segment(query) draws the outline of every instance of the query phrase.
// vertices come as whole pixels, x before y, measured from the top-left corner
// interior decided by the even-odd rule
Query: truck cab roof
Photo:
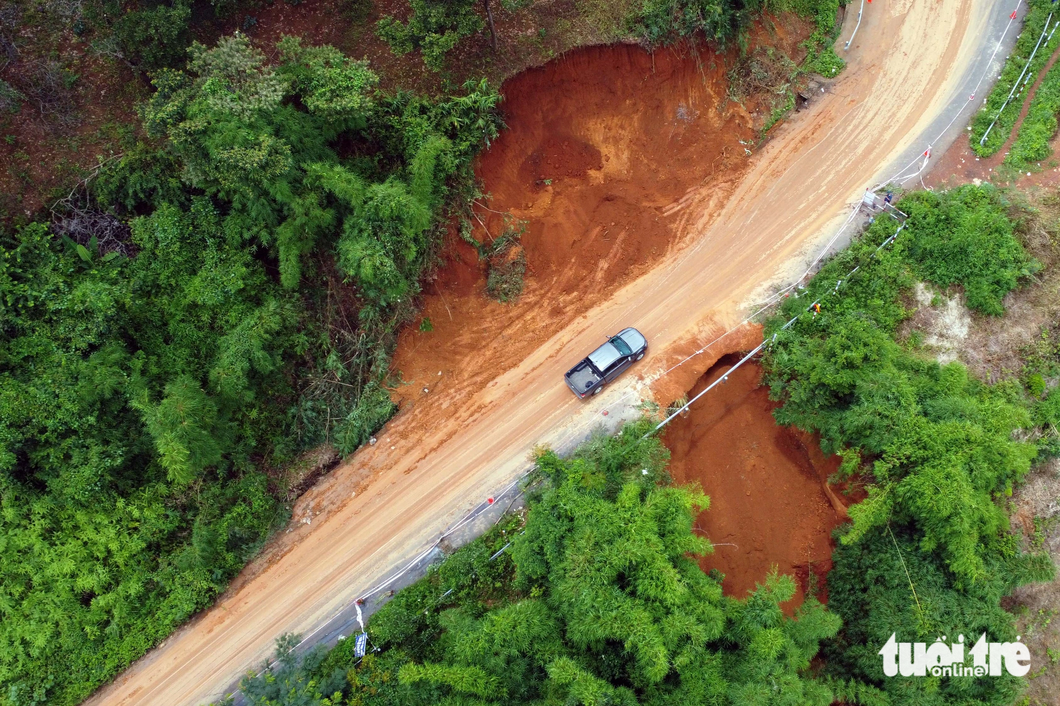
[[[631,355],[645,346],[646,340],[640,332],[633,328],[628,328],[609,339],[610,340],[588,355],[588,359],[596,370],[601,373],[621,357]]]
[[[588,358],[590,362],[597,371],[601,373],[617,360],[624,355],[628,355],[628,353],[623,353],[611,340],[601,346],[593,352],[589,354]],[[623,341],[622,345],[625,345]]]

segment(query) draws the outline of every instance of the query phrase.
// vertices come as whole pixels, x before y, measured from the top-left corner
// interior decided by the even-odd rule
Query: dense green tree
[[[985,560],[1007,527],[1007,515],[994,497],[1011,492],[1038,453],[1035,445],[1016,439],[1014,431],[1032,425],[1026,404],[1004,387],[989,387],[971,377],[959,362],[944,366],[904,349],[894,338],[899,323],[909,315],[901,296],[919,277],[943,286],[963,284],[969,302],[991,311],[1028,271],[1029,261],[1016,238],[997,192],[985,187],[963,187],[943,195],[919,193],[902,200],[899,207],[911,214],[894,246],[877,251],[877,245],[896,232],[897,222],[878,218],[863,239],[826,266],[803,295],[790,299],[772,327],[824,296],[824,310],[782,333],[766,358],[772,394],[785,403],[776,413],[777,421],[821,434],[823,448],[829,452],[843,451],[849,460],[844,469],[854,471],[865,458],[875,480],[868,499],[851,509],[854,530],[843,539],[849,543],[891,520],[914,523],[922,534],[922,550],[941,552],[955,574],[973,582],[985,577]],[[856,264],[865,268],[843,285],[842,296],[827,296]]]
[[[222,39],[214,49],[193,44],[188,73],[167,70],[155,78],[156,92],[144,110],[145,126],[152,135],[166,136],[184,182],[232,206],[231,229],[276,251],[282,284],[292,290],[301,282],[303,261],[320,240],[337,241],[339,265],[372,303],[385,306],[412,292],[427,249],[427,236],[441,205],[446,180],[461,166],[477,144],[496,135],[495,99],[482,101],[455,100],[449,110],[417,126],[417,135],[406,135],[396,154],[398,169],[381,163],[362,170],[340,161],[330,142],[343,133],[369,133],[388,129],[387,108],[401,103],[383,104],[381,116],[372,95],[377,80],[364,61],[353,61],[330,47],[303,47],[298,39],[287,37],[279,43],[282,64],[272,68],[241,34]],[[491,93],[485,85],[473,85],[470,90]],[[449,134],[463,138],[454,146]]]
[[[350,453],[394,412],[384,381],[392,341],[434,245],[436,225],[479,145],[497,135],[496,93],[483,84],[469,84],[467,94],[440,102],[406,94],[380,96],[366,62],[350,60],[331,47],[308,47],[292,37],[281,41],[275,66],[238,34],[211,48],[193,45],[186,71],[164,70],[155,74],[156,93],[141,109],[150,139],[104,169],[88,203],[112,208],[128,222],[113,240],[59,238],[42,223],[3,233],[0,275],[0,524],[0,704],[73,704],[162,639],[221,590],[283,514],[258,466],[281,463],[309,444],[329,439]],[[329,323],[332,283],[320,275],[328,267],[346,279],[353,310],[341,312],[344,329]],[[339,142],[362,146],[340,158]]]
[[[187,47],[190,42],[191,3],[187,0],[173,0],[172,3],[145,4],[121,13],[113,25],[111,31],[123,57],[142,71],[155,71],[169,66],[180,65],[185,60]]]
[[[247,347],[245,328],[266,316],[275,320],[260,333],[258,344],[297,347],[296,308],[245,251],[225,247],[216,212],[200,199],[188,215],[168,207],[135,222],[131,233],[139,256],[130,258],[58,240],[41,225],[26,226],[5,238],[0,283],[4,345],[0,359],[0,564],[0,681],[6,685],[0,703],[72,703],[162,638],[220,590],[264,536],[276,516],[276,501],[267,495],[263,477],[246,467],[253,435],[269,435],[269,399],[248,403],[250,389],[284,390],[288,383]],[[234,367],[239,373],[227,387],[210,389],[211,371]],[[191,498],[181,494],[189,483],[196,488]]]
[[[862,703],[923,704],[1011,704],[1022,682],[1015,678],[883,678],[879,650],[894,632],[901,642],[931,642],[943,635],[975,640],[984,632],[997,642],[1014,638],[1013,618],[999,603],[1014,586],[1051,577],[1054,568],[1047,557],[1022,554],[1010,528],[1004,500],[1027,472],[1039,449],[1022,432],[1048,420],[1014,382],[989,386],[972,377],[960,362],[942,365],[919,347],[916,331],[903,340],[898,325],[913,313],[906,306],[913,284],[922,279],[941,287],[962,286],[968,305],[994,315],[1002,312],[1002,298],[1035,267],[1019,244],[1005,203],[991,187],[963,187],[944,193],[917,192],[897,203],[910,216],[892,246],[880,248],[898,229],[896,221],[879,217],[859,240],[825,266],[802,295],[791,298],[766,330],[778,335],[765,360],[771,392],[783,405],[774,413],[778,421],[820,434],[823,450],[844,455],[840,476],[861,473],[868,482],[868,498],[850,508],[852,524],[843,530],[829,578],[829,606],[844,619],[843,631],[825,650],[837,694]],[[811,301],[824,303],[819,314],[805,313]],[[801,316],[795,325],[780,329],[790,316]],[[848,281],[847,273],[857,265],[859,273]]]
[[[1022,689],[1022,680],[1006,673],[999,677],[970,678],[922,677],[884,677],[879,649],[896,633],[898,642],[932,642],[944,635],[954,644],[962,634],[968,650],[984,632],[992,642],[1014,642],[1017,636],[1012,615],[1000,606],[1002,599],[1016,586],[1029,580],[1040,580],[1049,574],[1048,564],[1040,559],[992,556],[986,579],[969,588],[960,586],[951,572],[935,556],[921,552],[915,533],[886,527],[873,529],[859,542],[838,547],[834,556],[835,567],[829,575],[829,607],[844,620],[842,634],[823,648],[829,671],[873,685],[884,692],[893,706],[937,706],[957,704],[1013,704]]]
[[[164,397],[158,405],[141,404],[141,408],[148,432],[154,440],[160,463],[167,473],[168,479],[175,484],[186,485],[197,477],[209,466],[215,465],[222,459],[222,446],[215,437],[214,430],[217,420],[217,404],[207,396],[194,380],[187,376],[181,376],[166,385]]]

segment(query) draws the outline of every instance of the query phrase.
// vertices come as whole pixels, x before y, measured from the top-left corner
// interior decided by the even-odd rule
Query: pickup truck
[[[605,384],[615,379],[635,362],[643,358],[647,348],[646,338],[634,328],[626,328],[603,344],[565,374],[565,381],[575,395],[582,399],[599,393]]]

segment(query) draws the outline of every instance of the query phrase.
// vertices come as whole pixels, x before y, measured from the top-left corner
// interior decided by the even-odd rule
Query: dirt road
[[[986,0],[879,0],[869,5],[848,58],[849,70],[810,108],[779,128],[721,204],[717,190],[703,189],[686,194],[663,212],[688,243],[531,351],[523,361],[468,396],[427,394],[388,426],[376,446],[362,450],[304,497],[296,513],[297,526],[270,556],[268,566],[255,568],[215,606],[88,701],[94,704],[177,706],[215,699],[244,670],[263,661],[281,632],[308,632],[402,562],[433,542],[451,521],[525,470],[529,451],[539,442],[566,449],[599,423],[633,417],[646,381],[633,375],[588,404],[579,403],[560,382],[563,371],[610,332],[634,324],[648,336],[653,355],[639,366],[649,376],[741,317],[746,305],[772,283],[788,278],[845,217],[845,207],[913,145],[960,90],[969,64],[981,53],[992,21],[1012,9]],[[679,370],[678,389],[688,389],[718,355],[701,356]],[[849,18],[841,45],[854,23]]]

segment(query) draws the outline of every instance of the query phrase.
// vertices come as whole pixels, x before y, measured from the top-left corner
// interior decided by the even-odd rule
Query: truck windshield
[[[625,341],[617,336],[610,339],[610,343],[617,349],[622,356],[627,356],[632,354],[632,351]]]

